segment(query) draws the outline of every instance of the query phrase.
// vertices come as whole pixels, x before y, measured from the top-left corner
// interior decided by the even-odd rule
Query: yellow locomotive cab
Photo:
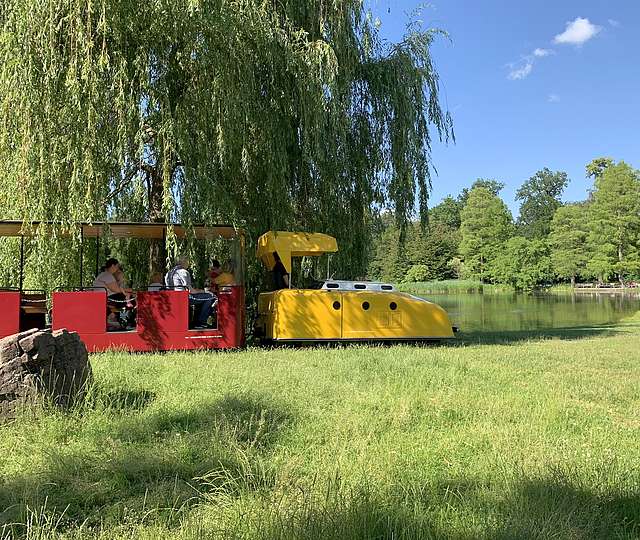
[[[454,337],[454,329],[446,311],[438,305],[405,293],[397,292],[393,285],[360,281],[326,280],[316,289],[285,289],[259,294],[256,333],[262,340],[277,342],[370,341],[420,341],[450,339]],[[274,268],[276,251],[287,271],[291,272],[291,257],[302,256],[316,256],[337,251],[337,243],[335,238],[322,234],[268,232],[258,240],[258,256],[270,271]]]
[[[264,234],[258,239],[257,256],[264,263],[268,270],[272,270],[275,265],[274,253],[277,252],[286,270],[290,273],[292,269],[291,262],[292,257],[317,256],[328,253],[334,253],[338,251],[337,242],[335,238],[325,234],[317,233],[287,232],[279,231],[271,231]]]

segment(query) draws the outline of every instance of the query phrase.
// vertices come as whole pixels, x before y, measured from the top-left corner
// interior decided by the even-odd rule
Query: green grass
[[[445,280],[441,281],[420,282],[412,283],[401,283],[396,286],[401,291],[419,295],[424,294],[466,293],[513,293],[514,289],[507,285],[485,284],[479,281],[473,280]]]
[[[575,288],[571,284],[567,283],[563,283],[561,284],[555,284],[545,289],[545,292],[556,293],[575,293]]]
[[[424,347],[247,350],[236,353],[133,355],[117,353],[91,357],[96,380],[86,401],[69,413],[52,410],[28,412],[14,423],[0,427],[0,524],[0,538],[133,539],[257,538],[261,539],[568,538],[640,538],[640,369],[638,353],[640,321],[637,317],[613,328],[566,330],[544,335],[514,333],[489,336],[466,336],[456,345]]]

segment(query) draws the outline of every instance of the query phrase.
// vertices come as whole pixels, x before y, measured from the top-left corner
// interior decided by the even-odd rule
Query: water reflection
[[[596,327],[611,324],[633,315],[640,309],[640,293],[616,294],[577,293],[571,294],[439,294],[424,296],[429,300],[440,305],[448,311],[453,323],[461,328],[464,332],[525,331],[592,326]]]

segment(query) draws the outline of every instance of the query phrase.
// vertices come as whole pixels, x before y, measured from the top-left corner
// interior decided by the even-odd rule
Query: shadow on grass
[[[85,407],[92,408],[102,408],[114,412],[128,413],[141,411],[148,407],[156,398],[156,393],[146,390],[132,390],[120,389],[110,390],[94,387],[90,392],[86,399]]]
[[[348,538],[353,540],[380,539],[441,539],[448,538],[461,540],[492,539],[515,539],[584,538],[594,539],[635,538],[640,532],[640,495],[611,494],[599,495],[562,483],[541,480],[521,482],[503,491],[488,483],[480,484],[461,482],[383,492],[363,488],[347,493],[332,493],[330,488],[320,500],[308,497],[279,504],[270,502],[248,517],[250,537],[261,539],[335,540]]]
[[[319,342],[273,343],[268,346],[273,349],[311,349],[316,348],[329,350],[367,347],[390,348],[400,346],[417,348],[452,347],[471,345],[494,344],[516,344],[524,342],[558,339],[567,341],[587,339],[597,337],[609,337],[626,333],[633,331],[640,332],[640,324],[631,324],[627,323],[596,326],[581,326],[532,330],[498,331],[483,331],[461,332],[451,339],[417,341],[409,340],[364,340],[357,342]]]
[[[467,534],[460,530],[442,536],[469,540],[480,537],[503,540],[512,539],[583,538],[595,539],[626,538],[636,537],[640,532],[640,492],[632,494],[621,492],[596,493],[592,490],[573,486],[565,479],[546,479],[524,480],[507,486],[492,485],[491,481],[480,483],[465,481],[446,482],[439,485],[421,502],[425,504],[436,497],[438,506],[446,507],[454,514],[473,516],[477,522],[482,523],[482,534]],[[464,517],[460,522],[464,525]]]
[[[409,502],[405,503],[391,500],[382,494],[362,490],[342,496],[336,496],[326,493],[323,500],[314,500],[307,497],[296,501],[278,501],[273,504],[263,506],[253,513],[244,517],[247,537],[258,540],[348,540],[438,539],[447,538],[447,533],[433,523],[428,514]]]
[[[204,405],[186,411],[176,412],[172,409],[159,411],[149,416],[136,416],[121,422],[116,431],[119,440],[132,443],[149,443],[171,437],[176,434],[187,436],[196,433],[209,437],[213,432],[224,439],[237,445],[241,448],[257,448],[266,451],[276,440],[282,427],[289,425],[292,420],[292,415],[281,407],[268,401],[236,396],[226,396],[212,404]]]
[[[91,438],[80,448],[53,450],[47,456],[48,460],[37,473],[0,480],[0,532],[2,524],[27,522],[27,509],[42,509],[65,514],[60,528],[77,525],[86,520],[88,525],[113,524],[139,519],[150,512],[166,520],[178,520],[179,508],[188,508],[209,491],[223,491],[231,495],[268,486],[271,480],[263,464],[272,445],[284,428],[292,422],[292,415],[275,403],[246,397],[228,396],[212,403],[199,405],[178,413],[161,410],[112,419],[112,433]],[[125,395],[122,404],[142,403]],[[17,526],[14,532],[18,535],[24,534],[24,527]],[[206,482],[198,481],[205,476]]]
[[[513,498],[499,505],[504,522],[491,536],[504,540],[512,538],[535,539],[564,537],[600,539],[635,537],[640,533],[640,493],[628,494],[615,493],[605,494],[596,494],[589,490],[577,488],[567,484],[542,481],[528,481],[519,486]]]
[[[516,331],[493,331],[461,332],[458,336],[456,342],[449,342],[448,344],[458,345],[481,344],[516,344],[521,342],[545,340],[549,339],[572,340],[576,340],[587,339],[597,337],[608,337],[620,334],[622,331],[620,327],[615,325],[608,325],[604,326],[585,326]]]

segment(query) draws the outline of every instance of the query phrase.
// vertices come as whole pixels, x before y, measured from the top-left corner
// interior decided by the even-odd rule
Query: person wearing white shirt
[[[135,299],[131,296],[132,290],[124,287],[122,283],[118,281],[118,275],[122,273],[118,259],[110,258],[106,262],[102,270],[96,277],[93,283],[94,289],[102,289],[106,291],[107,295],[107,308],[116,308],[120,311],[120,324],[124,327],[128,327],[135,326],[135,320],[136,316],[135,307]],[[114,313],[110,313],[108,309],[108,324],[113,325],[118,323],[118,316]]]
[[[189,291],[189,305],[195,307],[195,329],[202,329],[207,328],[207,320],[211,313],[213,302],[213,296],[209,293],[193,287],[190,273],[189,272],[190,263],[189,259],[185,257],[181,257],[176,264],[165,276],[165,285],[170,288],[177,290],[185,290]]]

